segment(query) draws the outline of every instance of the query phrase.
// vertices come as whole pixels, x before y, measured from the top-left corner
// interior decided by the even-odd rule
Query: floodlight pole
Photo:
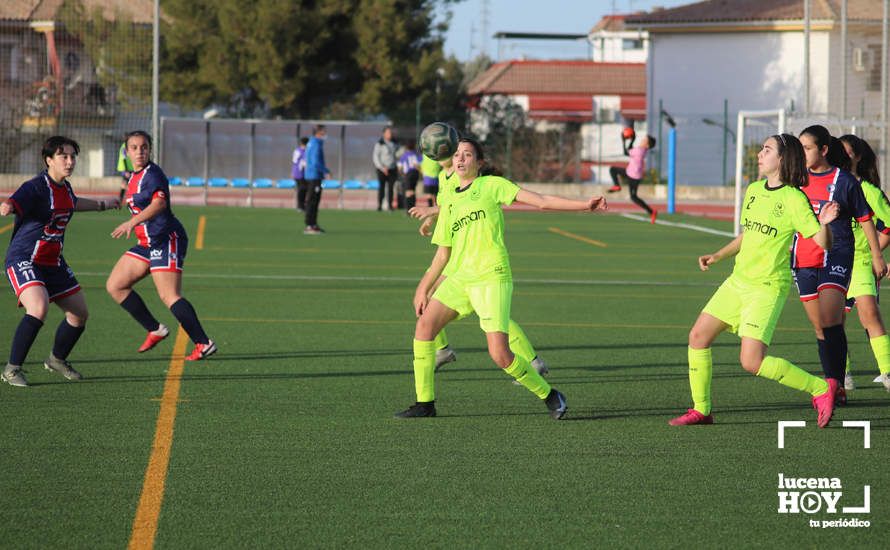
[[[159,128],[159,62],[160,54],[159,50],[160,34],[159,24],[160,4],[160,0],[154,0],[153,28],[152,65],[152,104],[151,133],[154,138],[156,150],[160,150],[161,137],[158,132]]]
[[[888,55],[890,55],[890,51],[888,51],[888,41],[890,41],[890,0],[884,0],[883,5],[882,36],[882,52],[881,95],[881,121],[883,124],[881,135],[881,157],[883,165],[882,173],[885,175],[890,167],[888,147],[888,134],[890,134],[890,120],[888,120],[888,102],[890,98],[888,94],[888,72],[890,72],[890,67],[888,67]]]

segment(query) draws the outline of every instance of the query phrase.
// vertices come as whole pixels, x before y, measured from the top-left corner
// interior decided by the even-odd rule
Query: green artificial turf
[[[691,406],[686,371],[686,338],[699,311],[731,269],[731,261],[700,273],[695,257],[720,248],[730,238],[676,227],[654,226],[614,215],[506,213],[507,238],[514,274],[513,314],[551,369],[549,381],[566,394],[570,409],[564,421],[551,421],[543,404],[492,364],[475,317],[457,322],[447,329],[459,359],[437,373],[437,419],[397,420],[391,415],[414,401],[411,361],[414,289],[434,250],[402,213],[321,211],[325,236],[303,236],[301,216],[289,210],[179,207],[175,209],[191,236],[182,293],[192,302],[220,351],[207,361],[185,364],[155,548],[464,547],[594,548],[607,546],[642,548],[886,546],[890,483],[884,475],[890,450],[890,395],[871,381],[878,370],[855,314],[847,329],[858,388],[827,430],[818,430],[808,396],[745,373],[738,364],[738,339],[724,334],[714,343],[714,426],[675,428],[666,421]],[[123,213],[78,213],[67,232],[65,255],[85,290],[91,314],[86,333],[69,359],[86,379],[75,384],[41,368],[61,313],[54,307],[25,364],[31,388],[0,387],[0,511],[0,546],[12,548],[123,548],[130,539],[174,341],[171,337],[147,354],[136,354],[145,332],[106,295],[103,281],[119,256],[131,244],[108,237]],[[779,514],[779,473],[787,477],[840,478],[843,488],[838,513]],[[793,289],[770,351],[812,372],[821,372],[814,337]],[[8,289],[0,325],[4,354],[21,315]],[[173,326],[148,279],[137,287],[159,320]],[[846,518],[871,521],[870,528],[814,528],[809,522]],[[788,430],[785,449],[777,449],[778,420],[806,420],[807,428]],[[843,420],[871,420],[871,449],[862,449],[863,430],[840,427]],[[660,218],[728,231],[730,223],[664,215]],[[870,485],[870,513],[841,513],[840,506],[862,506],[864,485]],[[205,249],[195,250],[198,216],[206,215]],[[550,227],[607,244],[605,248],[549,231]]]

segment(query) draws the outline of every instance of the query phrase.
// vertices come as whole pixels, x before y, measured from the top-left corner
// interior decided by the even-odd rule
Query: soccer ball
[[[625,127],[622,131],[622,137],[625,139],[631,139],[635,138],[635,132],[633,128],[629,127]]]
[[[433,160],[440,161],[452,156],[457,148],[459,138],[457,130],[448,124],[441,122],[434,122],[424,128],[420,135],[420,146],[422,154]]]

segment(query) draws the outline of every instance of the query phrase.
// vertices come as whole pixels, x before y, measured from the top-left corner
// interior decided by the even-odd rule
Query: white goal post
[[[746,146],[752,145],[758,148],[765,138],[771,135],[784,133],[786,125],[786,115],[784,110],[760,110],[758,111],[739,111],[737,120],[734,213],[734,220],[733,231],[736,236],[740,233],[740,211],[742,199],[742,194],[749,181],[743,181],[744,174]]]

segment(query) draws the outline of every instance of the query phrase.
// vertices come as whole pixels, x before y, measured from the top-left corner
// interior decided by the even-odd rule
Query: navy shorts
[[[817,268],[798,268],[793,270],[794,281],[797,287],[801,301],[805,302],[817,299],[820,291],[827,289],[834,289],[846,296],[852,276],[852,255],[830,254],[828,260],[828,265]]]
[[[15,261],[7,267],[7,275],[17,298],[25,289],[35,286],[44,286],[51,302],[72,295],[80,291],[80,286],[73,273],[64,258],[60,258],[60,266],[51,266],[35,264],[30,260],[23,260]]]
[[[147,247],[137,245],[129,249],[125,254],[136,258],[149,264],[151,272],[182,272],[188,244],[188,239],[174,232],[170,234],[166,243],[157,246]]]

